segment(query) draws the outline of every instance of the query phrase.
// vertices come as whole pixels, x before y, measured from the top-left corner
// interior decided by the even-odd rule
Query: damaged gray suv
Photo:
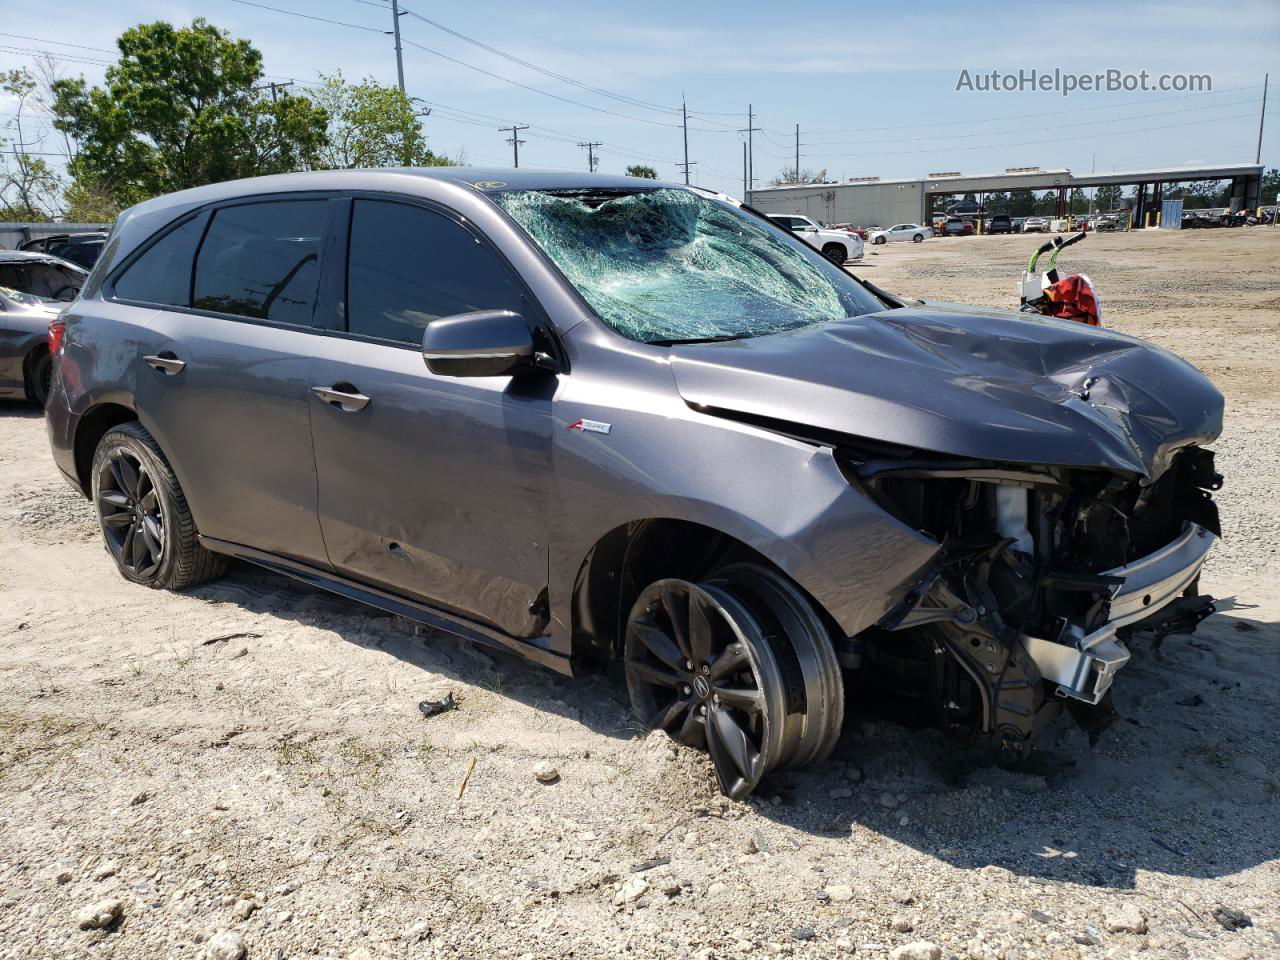
[[[760,215],[673,184],[605,176],[441,169],[305,173],[215,185],[152,200],[123,213],[81,297],[54,323],[48,428],[57,465],[95,505],[108,551],[126,579],[173,590],[211,579],[236,557],[466,638],[500,646],[563,673],[620,658],[638,718],[708,752],[722,791],[739,799],[772,770],[822,761],[839,737],[847,696],[896,705],[911,719],[988,735],[1015,758],[1063,707],[1091,729],[1111,716],[1110,689],[1135,637],[1190,631],[1213,607],[1197,590],[1199,569],[1219,533],[1211,442],[1221,430],[1222,395],[1190,364],[1134,338],[1060,319],[900,299],[854,277]]]

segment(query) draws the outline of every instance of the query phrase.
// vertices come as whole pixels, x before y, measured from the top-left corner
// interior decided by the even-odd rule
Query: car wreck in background
[[[821,762],[839,739],[848,688],[919,720],[989,736],[1017,758],[1064,706],[1091,731],[1111,718],[1110,693],[1134,637],[1189,631],[1213,609],[1196,578],[1220,530],[1211,494],[1221,483],[1206,445],[1220,433],[1223,397],[1192,365],[1130,336],[1048,316],[903,300],[858,279],[764,216],[677,185],[617,177],[448,168],[417,171],[330,171],[220,184],[155,200],[123,214],[88,289],[64,315],[47,418],[55,461],[71,483],[95,501],[108,549],[125,578],[154,587],[186,587],[216,575],[229,555],[568,672],[621,658],[633,710],[644,724],[709,751],[721,790],[738,799],[772,770]]]
[[[43,404],[48,396],[52,367],[48,344],[50,323],[69,302],[75,299],[88,274],[83,268],[50,255],[21,251],[0,251],[0,397],[26,398]]]

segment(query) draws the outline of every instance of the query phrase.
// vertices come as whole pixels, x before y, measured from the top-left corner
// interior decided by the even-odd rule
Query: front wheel
[[[882,245],[886,243],[886,238],[882,236],[878,236],[873,239],[873,244],[878,245]]]
[[[104,435],[95,453],[92,466],[92,493],[106,547],[122,575],[133,582],[159,589],[180,589],[200,584],[221,574],[226,560],[200,546],[196,527],[183,493],[172,470],[155,441],[141,425],[133,421],[114,428]]]
[[[835,747],[843,717],[843,680],[830,638],[813,606],[788,579],[760,565],[736,564],[700,582],[671,579],[657,580],[642,592],[629,614],[624,644],[625,669],[632,710],[650,729],[662,729],[686,745],[708,750],[721,792],[735,800],[747,796],[771,770],[822,761]]]
[[[912,239],[913,243],[921,243],[924,238],[922,234],[914,234]]]
[[[821,251],[829,260],[838,265],[843,265],[848,258],[846,249],[842,244],[831,243],[824,246]]]

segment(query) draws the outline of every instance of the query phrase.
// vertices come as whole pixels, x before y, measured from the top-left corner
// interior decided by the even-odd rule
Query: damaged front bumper
[[[1165,473],[1152,480],[1105,472],[904,458],[898,461],[862,459],[849,469],[871,497],[940,544],[937,555],[875,629],[859,637],[872,677],[900,692],[930,696],[945,726],[995,733],[1010,756],[1026,754],[1035,735],[1065,707],[1084,726],[1094,732],[1115,716],[1109,697],[1115,677],[1131,658],[1127,642],[1141,634],[1159,644],[1167,634],[1191,632],[1213,609],[1212,598],[1197,595],[1198,576],[1221,530],[1211,493],[1222,486],[1210,451],[1189,444],[1171,457]]]
[[[1195,523],[1187,523],[1181,535],[1171,543],[1147,556],[1108,571],[1102,575],[1123,581],[1110,600],[1110,619],[1105,625],[1086,634],[1080,626],[1072,626],[1067,633],[1070,643],[1061,643],[1022,633],[1020,640],[1045,681],[1057,684],[1056,694],[1097,705],[1109,689],[1117,673],[1130,659],[1129,650],[1117,636],[1118,629],[1152,618],[1178,599],[1195,581],[1217,538],[1214,534]]]

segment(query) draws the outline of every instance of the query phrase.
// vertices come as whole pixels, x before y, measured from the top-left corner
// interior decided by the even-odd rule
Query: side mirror
[[[511,376],[532,371],[539,365],[539,356],[535,350],[533,334],[522,315],[506,310],[486,310],[445,317],[430,321],[423,334],[422,353],[428,369],[436,375],[459,377]]]

